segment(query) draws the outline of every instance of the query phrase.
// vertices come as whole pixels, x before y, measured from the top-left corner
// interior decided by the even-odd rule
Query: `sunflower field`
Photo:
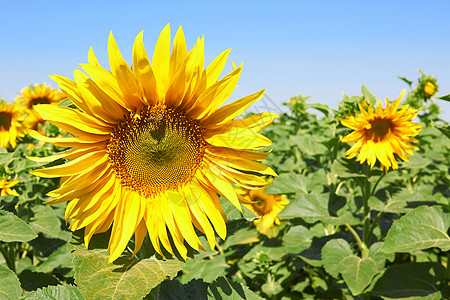
[[[181,27],[170,47],[170,27],[166,26],[161,33],[150,61],[139,33],[133,46],[133,64],[127,65],[111,33],[108,42],[109,68],[102,68],[91,48],[87,62],[74,72],[74,81],[60,76],[51,76],[62,91],[42,83],[23,88],[16,99],[0,99],[0,299],[449,299],[450,293],[450,125],[441,116],[439,101],[450,101],[450,95],[439,95],[438,80],[421,72],[417,81],[401,77],[407,88],[393,99],[379,100],[363,84],[360,95],[344,95],[337,108],[320,103],[311,103],[308,96],[294,96],[280,109],[261,91],[225,105],[237,84],[242,67],[234,64],[231,72],[220,77],[230,50],[226,50],[205,67],[204,41],[201,37],[188,52]]]

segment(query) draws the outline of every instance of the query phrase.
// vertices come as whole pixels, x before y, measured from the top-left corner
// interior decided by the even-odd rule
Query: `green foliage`
[[[28,173],[40,165],[25,158],[29,156],[47,156],[66,150],[36,141],[26,136],[15,149],[0,149],[0,178],[20,181],[11,188],[20,195],[0,196],[0,298],[11,299],[300,299],[405,299],[449,299],[450,203],[450,163],[449,124],[440,118],[440,108],[432,97],[448,101],[448,95],[437,97],[437,80],[422,73],[417,84],[407,78],[401,78],[411,89],[402,101],[419,110],[417,122],[423,126],[411,162],[399,162],[399,170],[381,171],[378,162],[371,171],[366,165],[344,158],[349,146],[339,140],[350,132],[338,120],[360,112],[359,103],[366,109],[370,104],[375,105],[378,99],[363,85],[359,96],[344,95],[336,111],[321,103],[307,103],[310,97],[296,96],[286,103],[290,110],[261,132],[273,141],[273,152],[263,161],[279,174],[264,192],[268,194],[285,194],[290,203],[277,215],[283,220],[266,235],[257,231],[253,222],[256,216],[244,206],[242,214],[227,199],[221,199],[224,213],[227,218],[227,237],[224,241],[217,237],[214,249],[209,249],[205,236],[198,232],[200,240],[208,249],[199,252],[189,249],[187,263],[176,257],[163,258],[156,254],[147,238],[138,254],[131,258],[133,238],[123,255],[113,263],[108,263],[107,247],[110,232],[95,235],[86,250],[82,231],[70,232],[64,219],[65,203],[49,206],[42,203],[50,199],[46,194],[59,186],[58,180],[38,178]],[[57,127],[46,123],[42,128],[49,137],[62,134]],[[434,93],[430,96],[424,94],[427,81],[435,85]],[[67,100],[59,105],[72,106],[71,102]],[[51,164],[63,163],[61,159]]]

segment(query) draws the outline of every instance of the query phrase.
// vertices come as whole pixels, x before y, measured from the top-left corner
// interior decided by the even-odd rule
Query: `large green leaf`
[[[18,276],[21,283],[22,288],[27,291],[32,291],[41,288],[53,285],[58,285],[60,282],[57,278],[49,274],[39,272],[35,272],[27,269],[23,271]]]
[[[226,262],[226,257],[223,255],[217,255],[207,259],[198,259],[194,258],[187,261],[183,269],[183,275],[181,279],[181,283],[187,283],[193,279],[201,279],[205,282],[209,283],[214,281],[218,277],[226,274],[226,269],[230,267]]]
[[[30,225],[34,230],[34,231],[38,233],[42,233],[50,238],[57,238],[61,230],[61,223],[59,219],[56,215],[52,208],[48,205],[38,205],[31,208],[35,216],[30,220]]]
[[[85,298],[90,299],[140,299],[146,295],[164,279],[173,277],[183,268],[184,263],[176,259],[157,259],[154,255],[150,258],[140,260],[123,256],[112,263],[108,263],[109,253],[105,248],[109,237],[107,233],[101,234],[94,236],[89,249],[86,249],[82,242],[82,231],[78,231],[74,233],[69,250],[73,250],[74,256],[73,265],[74,263],[75,282]]]
[[[444,212],[442,208],[438,206],[429,207],[427,206],[421,206],[410,212],[395,222],[388,232],[382,250],[387,253],[416,251],[433,247],[441,248],[444,252],[450,250],[450,238],[447,231],[450,226],[450,213]]]
[[[40,272],[50,273],[56,268],[68,268],[73,269],[73,254],[67,248],[67,244],[64,244],[56,250],[41,264],[35,268],[35,271]]]
[[[324,266],[328,273],[335,277],[341,272],[343,278],[353,295],[360,295],[371,282],[373,277],[379,272],[375,261],[372,257],[360,258],[353,254],[349,244],[344,239],[332,239],[322,248],[322,259]]]
[[[9,299],[14,300],[19,298],[22,292],[21,285],[20,287],[20,282],[15,273],[11,270],[7,268],[0,265],[0,298],[3,299]]]
[[[175,279],[169,280],[167,279],[160,283],[157,289],[157,299],[183,300],[186,300],[190,299],[194,300],[199,299],[207,299],[207,292],[208,284],[199,279],[197,280],[193,280],[186,284],[182,284],[179,280]],[[143,299],[147,299],[147,297]]]
[[[268,194],[281,194],[302,193],[308,193],[307,186],[307,179],[304,175],[300,174],[288,173],[284,173],[279,175],[279,177],[275,180],[268,186],[264,192]]]
[[[31,227],[25,222],[12,213],[0,209],[0,241],[9,242],[17,241],[20,242],[27,242],[36,238],[37,236]]]
[[[354,255],[346,258],[341,262],[340,266],[342,275],[352,294],[357,295],[361,294],[364,290],[371,282],[373,277],[379,272],[376,263],[372,257],[360,258]]]
[[[253,293],[249,288],[239,283],[233,281],[227,278],[220,277],[208,287],[208,299],[217,299],[238,300],[242,299],[251,300],[262,299],[262,298]]]
[[[377,280],[372,289],[372,293],[383,297],[396,298],[420,297],[431,296],[426,299],[445,299],[440,295],[438,283],[444,279],[445,269],[441,264],[428,262],[426,263],[413,263],[390,266]],[[440,297],[435,298],[438,294]]]
[[[353,255],[353,251],[352,251],[348,242],[343,239],[332,239],[326,243],[322,249],[322,259],[323,265],[326,271],[332,276],[337,278],[340,272],[340,264],[345,258]]]
[[[335,225],[340,225],[348,223],[353,224],[360,221],[355,219],[350,211],[344,207],[337,213],[337,216],[330,215],[329,208],[329,195],[325,194],[308,194],[304,195],[297,195],[297,197],[291,200],[290,204],[285,207],[279,214],[280,217],[285,219],[296,218],[302,218],[309,223],[314,223],[318,221]]]
[[[5,153],[0,153],[0,164],[1,166],[5,166],[9,164],[13,159],[14,153],[12,152],[8,153],[9,152]]]
[[[75,286],[69,285],[64,284],[64,285],[53,286],[49,286],[45,288],[36,290],[36,291],[27,294],[24,300],[56,300],[60,299],[69,300],[83,300],[85,299],[79,290]]]
[[[314,136],[306,134],[305,135],[297,136],[290,136],[289,139],[290,143],[292,146],[296,146],[305,154],[309,156],[322,155],[326,154],[328,151],[327,147],[322,143],[321,142],[321,138]]]

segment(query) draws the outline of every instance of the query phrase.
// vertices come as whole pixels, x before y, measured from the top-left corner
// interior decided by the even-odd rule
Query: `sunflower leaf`
[[[450,226],[450,213],[444,212],[442,208],[438,206],[429,207],[427,206],[420,206],[407,214],[393,224],[388,233],[384,244],[381,250],[387,253],[416,251],[433,247],[437,247],[444,251],[450,250],[450,237],[447,231]]]
[[[439,286],[438,282],[444,279],[445,269],[443,266],[437,263],[426,262],[424,263],[411,263],[391,266],[380,276],[376,280],[371,291],[373,293],[379,296],[391,298],[401,298],[403,299],[411,297],[426,297],[426,299],[445,299],[439,290]]]
[[[18,242],[27,242],[36,238],[37,236],[33,230],[28,224],[12,213],[0,209],[0,241],[9,242],[17,241]]]
[[[42,289],[39,289],[28,294],[26,296],[23,300],[43,300],[41,299],[48,300],[58,299],[77,300],[84,300],[84,298],[76,286],[64,284],[65,285],[49,286]]]
[[[131,259],[127,257],[123,256],[112,263],[108,263],[109,253],[105,248],[99,247],[104,245],[103,235],[99,235],[102,239],[91,245],[88,251],[82,243],[79,232],[74,234],[69,250],[73,250],[74,256],[73,264],[74,262],[75,282],[85,298],[90,299],[104,299],[108,298],[121,299],[141,299],[167,277],[172,278],[183,268],[184,263],[176,259],[170,259],[162,260],[155,257],[139,260],[135,258]],[[97,247],[94,249],[90,248],[93,246]]]
[[[249,288],[231,280],[223,277],[220,277],[208,287],[208,299],[246,299],[250,300],[257,299],[262,299],[262,298],[253,293]]]
[[[19,297],[22,293],[22,290],[20,286],[20,282],[15,273],[11,270],[5,267],[0,265],[0,298],[3,299],[19,299]]]

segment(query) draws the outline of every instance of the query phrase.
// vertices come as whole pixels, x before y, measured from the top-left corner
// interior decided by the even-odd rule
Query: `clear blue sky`
[[[77,64],[87,62],[88,49],[92,45],[101,63],[108,66],[106,49],[108,34],[112,30],[126,60],[130,63],[133,40],[139,31],[144,30],[144,45],[151,54],[159,32],[167,23],[171,23],[172,37],[179,25],[183,27],[189,48],[193,46],[197,36],[205,35],[206,57],[208,63],[224,49],[232,48],[230,59],[237,63],[244,62],[244,69],[232,100],[265,88],[277,108],[292,95],[301,94],[314,96],[309,102],[323,102],[336,109],[343,92],[350,95],[359,94],[363,83],[378,97],[395,99],[407,85],[395,77],[405,76],[415,81],[419,76],[417,69],[433,74],[440,82],[440,95],[450,94],[450,1],[331,1],[126,1],[14,1],[0,0],[0,97],[11,101],[27,84],[46,82],[56,86],[47,75],[57,74],[71,78]],[[450,103],[441,102],[444,112],[443,118],[450,121]]]

